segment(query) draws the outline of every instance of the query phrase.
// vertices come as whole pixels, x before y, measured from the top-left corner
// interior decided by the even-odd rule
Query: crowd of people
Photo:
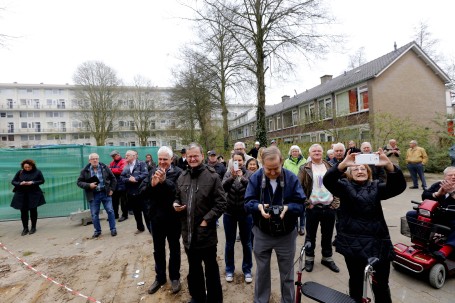
[[[374,153],[371,144],[365,141],[357,149],[355,141],[350,141],[346,149],[343,143],[334,143],[325,155],[321,144],[311,144],[306,159],[299,145],[292,145],[285,159],[273,140],[269,147],[261,147],[258,141],[247,153],[244,142],[235,142],[230,158],[226,160],[213,149],[205,153],[199,144],[193,143],[180,150],[181,157],[177,157],[171,148],[166,146],[158,149],[156,163],[150,153],[146,155],[145,161],[139,161],[137,151],[127,150],[124,159],[116,149],[111,152],[112,162],[108,164],[101,163],[96,152],[89,155],[87,164],[80,172],[76,185],[84,190],[90,209],[94,230],[93,239],[103,235],[99,215],[101,203],[107,214],[111,237],[117,235],[116,224],[134,216],[138,235],[147,229],[153,239],[153,254],[155,262],[155,279],[148,291],[152,295],[170,280],[172,293],[181,291],[180,270],[181,264],[180,237],[188,260],[188,287],[192,302],[223,302],[223,297],[219,265],[217,261],[217,229],[221,215],[225,237],[224,258],[224,278],[229,284],[236,276],[234,253],[236,241],[240,241],[242,249],[242,276],[246,284],[254,283],[254,303],[269,302],[271,291],[271,254],[276,253],[280,278],[281,302],[294,302],[294,261],[297,235],[305,236],[305,271],[311,272],[314,266],[317,230],[321,227],[321,264],[337,274],[340,270],[332,257],[333,248],[344,257],[349,274],[349,294],[356,301],[361,303],[363,270],[369,257],[377,257],[380,261],[375,267],[376,271],[373,290],[377,302],[392,302],[388,283],[393,247],[382,210],[381,201],[398,195],[406,189],[406,182],[399,166],[401,154],[395,139],[391,139],[387,145],[377,150],[378,162],[374,164],[356,164],[356,155]],[[32,159],[25,159],[12,181],[15,191],[11,206],[20,210],[23,227],[22,236],[35,233],[38,215],[37,208],[46,202],[40,187],[45,181],[43,175]],[[427,153],[412,140],[405,159],[413,181],[411,188],[417,188],[418,175],[426,196],[441,200],[453,200],[452,195],[455,191],[454,168],[445,171],[446,179],[427,190],[423,169],[428,160]],[[441,253],[444,258],[453,250],[454,240]],[[169,248],[169,260],[166,261],[166,240]],[[253,276],[253,255],[257,264]],[[28,224],[30,213],[31,229]]]

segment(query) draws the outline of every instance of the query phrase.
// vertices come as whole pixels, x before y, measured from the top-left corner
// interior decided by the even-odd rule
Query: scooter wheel
[[[446,277],[446,269],[444,265],[440,263],[436,263],[431,269],[429,273],[429,282],[431,286],[437,289],[439,289],[444,285]]]

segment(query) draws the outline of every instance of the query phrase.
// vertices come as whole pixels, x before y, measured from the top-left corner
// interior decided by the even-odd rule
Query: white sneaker
[[[231,273],[227,273],[226,276],[226,281],[228,282],[232,282],[233,280],[233,274]]]
[[[250,283],[253,281],[252,276],[249,272],[248,274],[245,274],[245,282],[249,284]]]

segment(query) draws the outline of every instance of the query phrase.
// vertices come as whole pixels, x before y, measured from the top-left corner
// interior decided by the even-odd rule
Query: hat
[[[181,154],[185,154],[186,153],[186,149],[184,148],[182,148],[180,152]]]
[[[208,155],[216,155],[216,154],[215,150],[210,150],[208,153]]]
[[[274,138],[272,141],[271,139],[271,144],[276,143],[276,140]]]
[[[120,155],[120,152],[116,150],[115,150],[111,152],[110,155],[112,157],[116,155]]]
[[[256,140],[255,145],[260,145],[260,143],[261,142],[257,141]]]

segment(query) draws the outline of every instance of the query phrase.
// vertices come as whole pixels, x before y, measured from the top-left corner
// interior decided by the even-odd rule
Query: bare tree
[[[197,11],[198,16],[197,20],[198,24],[198,36],[201,41],[195,45],[203,57],[197,60],[202,64],[205,64],[207,68],[213,71],[214,77],[209,79],[211,82],[211,92],[215,100],[220,104],[223,121],[223,146],[226,151],[229,147],[228,114],[227,101],[229,92],[235,92],[238,90],[243,90],[242,84],[245,78],[242,72],[246,58],[242,55],[240,47],[236,42],[230,31],[227,30],[227,24],[224,24],[224,16],[217,10],[212,7],[207,7],[205,10]]]
[[[155,111],[156,107],[161,99],[159,92],[153,89],[150,81],[139,75],[134,78],[134,89],[127,94],[129,112],[134,122],[134,131],[138,138],[140,146],[146,146],[149,137],[150,137],[154,127],[153,127],[152,123],[154,119],[152,115]]]
[[[321,55],[325,52],[329,36],[318,32],[317,25],[329,23],[329,19],[319,3],[321,1],[311,0],[303,1],[291,0],[204,0],[204,5],[218,12],[223,19],[210,18],[209,21],[223,26],[233,37],[241,49],[248,62],[244,67],[253,74],[256,79],[257,99],[257,122],[256,137],[262,145],[267,145],[267,139],[265,117],[265,76],[271,66],[270,72],[288,72],[294,68],[294,63],[289,55],[291,51],[297,51],[308,61],[311,57]]]
[[[118,78],[114,70],[100,61],[88,61],[81,64],[77,69],[73,76],[74,83],[77,87],[75,94],[77,99],[79,99],[79,112],[80,118],[94,137],[98,146],[104,145],[109,132],[111,132],[113,127],[113,122],[116,116],[118,109],[118,102],[117,98],[120,92],[120,88],[121,82]]]
[[[198,60],[201,57],[196,55],[196,59],[188,53],[187,56],[187,61],[184,69],[180,70],[176,76],[176,83],[174,92],[172,97],[175,109],[179,110],[175,113],[179,113],[180,124],[185,128],[190,130],[190,140],[195,141],[199,141],[206,148],[210,148],[213,135],[212,130],[212,123],[211,119],[214,104],[210,90],[210,79],[213,75],[212,70],[207,69],[205,64],[200,64]],[[200,135],[197,139],[197,125],[200,129]]]
[[[348,68],[350,69],[354,69],[366,63],[367,63],[367,61],[365,53],[365,48],[363,47],[361,47],[353,54],[349,56],[349,61]]]
[[[437,51],[437,47],[439,40],[434,38],[432,34],[429,29],[429,25],[424,21],[420,21],[420,23],[414,28],[415,32],[414,39],[419,46],[424,50],[426,54],[430,56],[436,63],[440,62],[444,57]]]

